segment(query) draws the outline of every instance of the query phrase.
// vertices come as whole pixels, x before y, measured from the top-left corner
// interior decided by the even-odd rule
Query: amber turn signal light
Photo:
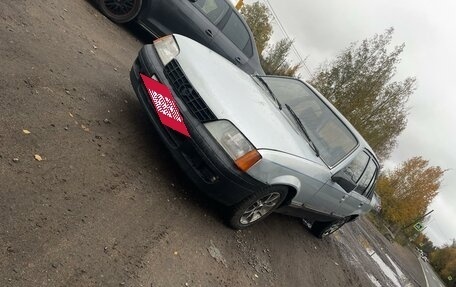
[[[246,171],[262,158],[258,151],[256,150],[252,150],[239,158],[236,160],[235,161],[236,166],[240,169],[245,172]]]

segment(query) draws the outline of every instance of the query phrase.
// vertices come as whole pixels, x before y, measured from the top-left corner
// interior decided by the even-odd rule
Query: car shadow
[[[189,203],[204,213],[207,213],[218,221],[223,222],[227,209],[226,207],[204,194],[188,177],[186,173],[180,168],[176,168],[176,162],[168,149],[162,141],[158,133],[153,127],[146,113],[137,100],[132,104],[130,109],[126,112],[127,119],[135,126],[135,130],[143,131],[135,134],[138,141],[143,142],[145,147],[151,147],[140,150],[144,153],[143,157],[154,160],[154,164],[158,166],[161,178],[171,185],[175,187],[176,195],[186,198]]]
[[[135,97],[134,103],[124,114],[131,123],[135,126],[135,130],[142,131],[134,134],[139,138],[136,140],[144,142],[144,146],[154,147],[149,149],[142,149],[137,152],[144,152],[143,158],[155,159],[159,158],[159,162],[155,161],[155,165],[159,164],[159,168],[162,178],[167,181],[171,185],[178,185],[177,191],[183,196],[194,206],[200,208],[203,213],[207,213],[222,223],[227,208],[202,193],[188,177],[182,169],[176,167],[174,158],[160,139],[158,134],[153,128],[146,114]],[[124,24],[117,24],[112,22],[99,11],[95,0],[86,0],[98,13],[108,21],[131,34],[143,44],[151,43],[156,38],[141,27],[134,21]]]

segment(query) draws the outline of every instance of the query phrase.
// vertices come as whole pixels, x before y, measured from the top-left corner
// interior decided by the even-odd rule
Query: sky
[[[394,27],[393,45],[406,44],[405,49],[401,56],[402,60],[397,67],[396,81],[411,76],[417,77],[417,89],[410,99],[408,105],[410,110],[407,127],[398,139],[398,144],[391,157],[382,164],[387,168],[394,168],[403,161],[415,156],[421,156],[429,161],[431,165],[447,169],[439,193],[430,206],[434,211],[429,218],[425,232],[436,245],[440,246],[456,238],[456,151],[456,98],[454,85],[456,81],[456,15],[456,1],[450,0],[433,1],[413,0],[394,1],[390,0],[352,0],[348,1],[332,0],[321,1],[301,0],[268,0],[286,32],[294,41],[296,49],[302,57],[306,59],[306,64],[313,73],[324,60],[331,60],[352,42],[359,41],[383,32],[390,27]],[[275,21],[273,40],[285,37]],[[304,69],[301,74],[304,79],[311,78]],[[297,59],[296,54],[292,53],[290,59]],[[252,0],[245,0],[245,3],[252,3]]]

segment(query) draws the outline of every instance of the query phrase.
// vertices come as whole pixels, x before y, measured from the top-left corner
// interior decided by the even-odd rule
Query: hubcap
[[[124,15],[130,13],[133,8],[135,0],[105,0],[104,3],[107,9],[112,13],[116,15]]]
[[[248,207],[241,217],[240,222],[242,224],[249,224],[260,219],[274,208],[278,203],[280,199],[280,193],[276,192],[272,192],[253,203],[250,207]]]

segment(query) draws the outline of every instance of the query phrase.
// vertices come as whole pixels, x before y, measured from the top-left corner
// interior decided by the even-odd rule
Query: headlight
[[[233,124],[225,120],[221,120],[207,123],[206,122],[205,126],[209,131],[212,135],[219,143],[232,159],[233,159],[235,163],[241,170],[246,171],[257,162],[261,159],[261,156],[255,148]]]
[[[158,39],[153,42],[156,50],[164,66],[167,64],[179,54],[179,48],[172,34]]]

